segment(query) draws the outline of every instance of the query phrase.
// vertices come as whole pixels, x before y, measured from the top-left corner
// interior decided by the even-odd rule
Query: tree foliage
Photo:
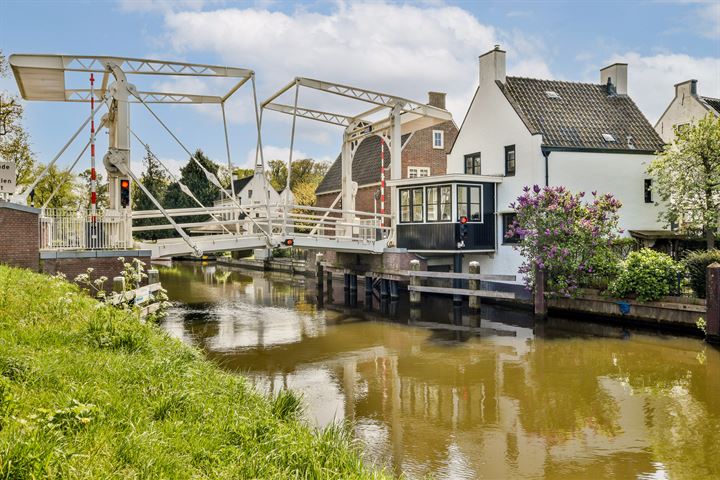
[[[79,198],[82,208],[90,208],[91,194],[91,169],[88,168],[79,174],[79,182],[78,186],[79,192]],[[96,177],[97,186],[96,187],[96,205],[98,209],[105,209],[109,207],[109,195],[107,182],[103,182],[103,176],[97,172]]]
[[[290,184],[291,190],[297,197],[298,191],[304,188],[300,186],[307,184],[316,188],[327,172],[330,166],[325,162],[318,162],[312,159],[301,159],[292,161]],[[268,162],[268,176],[271,184],[276,190],[281,191],[285,189],[287,184],[287,167],[286,162],[279,160],[272,160]]]
[[[0,161],[15,161],[17,169],[17,186],[26,185],[31,183],[36,170],[32,152],[30,148],[29,136],[22,124],[23,108],[18,97],[3,90],[0,94]],[[7,60],[0,49],[0,78],[8,77],[9,72]]]
[[[622,265],[622,270],[618,277],[612,283],[609,290],[612,295],[622,298],[632,296],[643,302],[654,301],[675,292],[678,282],[678,276],[682,271],[682,267],[668,255],[648,248],[645,248],[639,251],[630,253]]]
[[[648,172],[654,179],[653,189],[663,201],[665,208],[661,215],[661,219],[678,225],[681,232],[694,235],[705,235],[708,249],[713,249],[720,222],[720,119],[709,114],[695,125],[684,129],[676,129],[676,140],[665,147],[649,166]]]
[[[618,234],[618,211],[622,204],[610,194],[599,195],[592,191],[592,201],[584,202],[584,192],[573,194],[563,187],[546,187],[542,189],[536,185],[532,188],[525,187],[524,192],[511,206],[517,213],[517,219],[506,233],[506,237],[518,236],[519,240],[516,249],[520,251],[524,259],[519,271],[523,274],[528,287],[534,286],[535,268],[543,270],[548,280],[548,291],[568,296],[575,294],[577,288],[586,283],[588,278],[597,275],[612,275],[612,270],[619,260],[611,247]]]
[[[149,150],[143,160],[145,166],[145,170],[141,176],[140,181],[145,188],[165,207],[172,208],[166,205],[166,196],[170,183],[170,177]],[[156,210],[157,206],[137,185],[133,190],[133,210]],[[136,238],[151,240],[170,237],[176,234],[172,228],[167,230],[162,230],[140,231],[135,233]],[[151,219],[138,219],[133,221],[134,226],[160,225],[168,223],[165,218],[153,218]]]
[[[71,172],[67,170],[61,170],[54,164],[28,196],[28,201],[29,205],[39,208],[44,207],[47,201],[47,208],[58,208],[77,209],[81,207],[82,203],[81,197],[78,191],[77,177]],[[43,165],[36,165],[29,177],[34,178],[40,175],[45,168]]]

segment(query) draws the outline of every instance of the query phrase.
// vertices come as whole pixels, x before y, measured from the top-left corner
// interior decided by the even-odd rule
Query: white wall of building
[[[699,100],[697,93],[697,83],[694,79],[680,83],[675,86],[675,96],[666,110],[655,125],[655,129],[665,143],[671,143],[675,137],[674,132],[674,127],[678,125],[694,123],[708,114],[708,110],[704,104]]]

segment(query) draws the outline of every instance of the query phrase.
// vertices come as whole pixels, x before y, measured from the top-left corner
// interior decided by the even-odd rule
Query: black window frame
[[[516,149],[514,144],[512,145],[505,146],[505,176],[515,176],[516,172]],[[509,167],[509,154],[512,153],[512,171]]]
[[[652,179],[644,179],[644,200],[646,204],[650,204],[654,203],[652,196]]]
[[[469,174],[480,175],[481,173],[481,152],[476,152],[471,154],[466,154],[464,157],[464,166],[465,174]],[[469,171],[468,166],[468,159],[473,159],[472,164],[472,171]]]
[[[501,214],[501,224],[502,240],[502,244],[507,245],[513,245],[519,243],[521,238],[516,234],[512,237],[508,238],[506,235],[510,225],[517,220],[517,212],[507,212]]]
[[[457,213],[457,220],[459,221],[460,217],[465,216],[468,218],[468,223],[484,223],[483,206],[483,200],[484,190],[483,185],[478,185],[458,184],[457,187],[456,205]],[[466,197],[463,203],[465,207],[466,215],[462,215],[461,210],[461,198],[460,189],[466,189]],[[472,202],[472,194],[470,193],[470,189],[476,189],[479,191],[478,196],[478,202]],[[472,214],[472,205],[478,205],[478,219],[473,219]]]
[[[444,223],[452,222],[452,211],[453,201],[452,184],[440,184],[436,185],[428,185],[425,189],[425,221],[428,223]],[[436,209],[438,220],[431,220],[429,217],[428,201],[430,197],[429,191],[432,189],[437,191],[436,201],[434,203]],[[442,205],[449,205],[449,215],[447,219],[442,219],[441,217]],[[442,202],[442,195],[441,193],[442,189],[448,189],[450,194],[449,202]]]
[[[424,187],[415,187],[411,188],[399,189],[399,201],[400,223],[423,223],[425,216],[425,208],[424,204],[425,200],[425,194]],[[418,189],[421,193],[421,199],[418,205],[414,202],[415,194]],[[409,219],[403,219],[403,207],[409,207]],[[416,221],[414,213],[417,207],[421,207],[421,212],[420,219]],[[409,202],[407,205],[403,204],[403,193],[408,191],[408,198]]]

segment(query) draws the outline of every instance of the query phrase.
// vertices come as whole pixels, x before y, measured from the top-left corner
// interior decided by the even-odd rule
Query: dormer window
[[[556,99],[560,99],[561,97],[558,93],[554,91],[549,90],[544,92],[547,98]]]
[[[607,133],[603,133],[602,136],[605,142],[613,143],[617,141],[616,140],[611,134]]]

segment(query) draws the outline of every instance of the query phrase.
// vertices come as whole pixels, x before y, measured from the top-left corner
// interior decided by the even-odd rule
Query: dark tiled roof
[[[571,149],[632,150],[628,144],[628,136],[632,136],[632,144],[635,150],[653,152],[662,149],[663,143],[659,136],[632,100],[626,95],[608,95],[607,85],[534,79],[518,77],[507,77],[505,83],[498,82],[498,85],[532,134],[542,134],[544,146]],[[610,134],[616,142],[608,142],[603,138],[603,134]],[[560,98],[549,98],[547,91],[556,92]]]
[[[709,97],[704,97],[700,96],[701,100],[705,103],[711,108],[718,114],[720,114],[720,99]]]
[[[251,181],[254,176],[255,175],[249,175],[251,176],[244,177],[233,181],[234,185],[233,185],[236,195],[240,193],[245,186]]]
[[[370,184],[380,181],[380,138],[377,136],[371,136],[364,139],[360,144],[353,159],[352,180],[358,183],[359,186]],[[319,185],[316,190],[316,194],[320,194],[340,190],[342,175],[341,155],[338,156]],[[384,150],[384,165],[386,169],[390,164],[390,151],[386,143]],[[411,134],[406,134],[401,136],[401,142],[403,146]]]

